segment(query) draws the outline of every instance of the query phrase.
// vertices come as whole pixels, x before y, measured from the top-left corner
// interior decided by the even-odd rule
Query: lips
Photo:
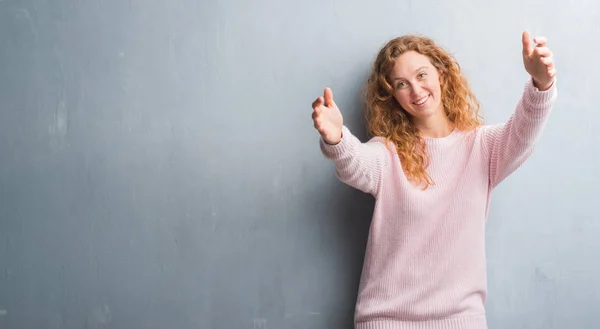
[[[425,96],[413,102],[413,104],[417,105],[418,106],[422,105],[429,99],[430,95],[426,95],[428,96]]]

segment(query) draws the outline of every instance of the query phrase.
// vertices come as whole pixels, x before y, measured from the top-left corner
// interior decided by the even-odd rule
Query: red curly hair
[[[426,171],[429,161],[424,142],[420,136],[419,130],[411,123],[410,116],[400,105],[394,96],[394,89],[390,81],[389,74],[394,66],[396,58],[408,51],[415,51],[428,57],[433,66],[438,70],[439,75],[444,77],[441,82],[442,102],[446,115],[458,130],[467,130],[475,128],[484,123],[479,113],[480,105],[470,88],[466,79],[461,73],[460,66],[453,56],[435,43],[432,39],[417,35],[406,35],[388,41],[381,49],[377,55],[373,64],[372,71],[365,88],[366,112],[366,118],[368,131],[371,135],[384,137],[387,142],[392,142],[395,146],[406,175],[412,181],[418,184],[424,184],[424,189],[434,183]]]

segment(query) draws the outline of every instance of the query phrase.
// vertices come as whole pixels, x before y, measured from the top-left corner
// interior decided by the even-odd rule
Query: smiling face
[[[394,90],[394,97],[406,112],[412,117],[413,121],[424,122],[432,118],[446,116],[442,104],[441,78],[437,70],[432,64],[428,57],[420,54],[414,51],[407,51],[395,59],[394,67],[389,75],[389,80]]]

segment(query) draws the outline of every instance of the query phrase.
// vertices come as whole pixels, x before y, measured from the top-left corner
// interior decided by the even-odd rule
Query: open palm
[[[342,137],[343,118],[339,109],[333,100],[333,95],[331,89],[325,88],[324,93],[324,97],[320,96],[313,102],[312,106],[313,110],[312,117],[314,124],[314,126],[322,136],[326,143],[334,145],[333,144],[338,144]]]

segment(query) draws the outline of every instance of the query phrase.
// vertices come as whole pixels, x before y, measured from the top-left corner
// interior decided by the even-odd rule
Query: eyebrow
[[[419,68],[415,70],[415,72],[420,71],[420,70],[428,68],[428,66],[423,66],[419,67]],[[395,77],[397,78],[393,78],[393,81],[404,79],[405,78],[399,77]]]

